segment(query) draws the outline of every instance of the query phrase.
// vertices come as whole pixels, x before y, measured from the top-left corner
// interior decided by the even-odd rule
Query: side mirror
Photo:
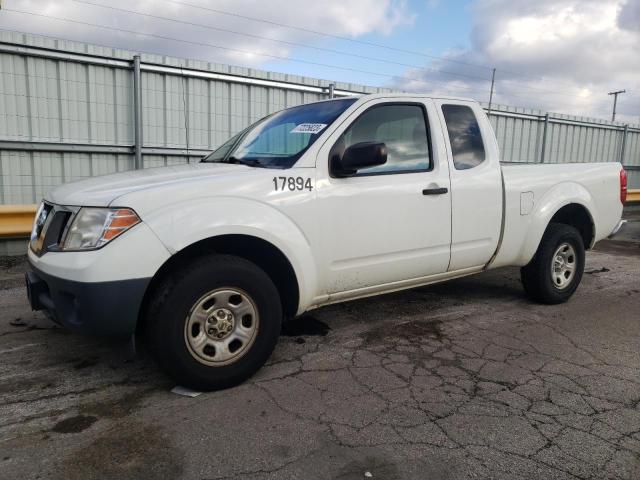
[[[337,154],[332,157],[331,166],[332,174],[337,177],[344,177],[354,175],[360,169],[382,165],[386,163],[387,159],[387,148],[384,142],[361,142],[351,146],[345,150],[341,157]]]

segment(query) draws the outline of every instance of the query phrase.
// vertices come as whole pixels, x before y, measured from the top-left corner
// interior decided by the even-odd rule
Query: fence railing
[[[30,204],[38,201],[49,188],[74,179],[125,170],[193,161],[209,152],[235,133],[262,116],[285,107],[329,97],[391,91],[387,89],[340,83],[332,84],[328,81],[146,54],[138,55],[125,51],[8,32],[0,32],[0,90],[0,204]],[[550,163],[589,161],[620,161],[629,172],[630,187],[640,187],[640,127],[507,106],[493,106],[489,114],[504,160],[509,162]]]
[[[552,163],[606,161],[618,161],[631,170],[640,169],[640,128],[632,126],[601,121],[580,119],[566,115],[547,113],[521,113],[510,110],[498,110],[492,108],[489,115],[501,147],[502,156],[505,161],[533,163]],[[503,118],[508,118],[511,124],[504,124]],[[523,125],[527,126],[527,133],[523,132]],[[517,132],[518,126],[522,132]]]

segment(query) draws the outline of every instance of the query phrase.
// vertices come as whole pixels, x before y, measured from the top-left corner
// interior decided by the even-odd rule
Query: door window
[[[332,150],[332,154],[342,154],[346,148],[361,142],[385,142],[387,149],[387,162],[382,165],[359,170],[357,175],[364,175],[413,172],[431,170],[431,161],[426,114],[423,106],[412,104],[389,104],[372,107],[358,117],[337,142]]]
[[[447,104],[442,106],[442,108],[449,136],[453,159],[454,167],[458,170],[470,169],[479,165],[485,160],[485,152],[482,138],[478,122],[472,109],[468,106],[462,105]]]

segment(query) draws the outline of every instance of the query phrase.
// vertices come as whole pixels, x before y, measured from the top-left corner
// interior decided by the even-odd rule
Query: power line
[[[438,85],[450,90],[463,90],[460,94],[465,95],[477,94],[479,96],[485,95],[485,91],[477,88],[466,88],[465,84],[463,86],[435,81],[428,81],[423,79],[402,75],[393,75],[350,67],[346,67],[301,59],[245,50],[203,42],[199,42],[161,35],[96,24],[88,22],[66,18],[13,9],[4,9],[7,11],[78,24],[98,28],[171,41],[219,49],[223,50],[293,62],[317,66],[339,70],[361,73],[389,78],[393,80],[403,80],[416,83],[431,88]],[[555,92],[539,91],[553,94],[575,96],[581,98],[581,96]],[[81,3],[92,3],[78,0],[71,0]],[[122,9],[113,8],[117,10],[124,10]],[[132,11],[130,13],[140,13]],[[178,19],[173,21],[180,22]]]
[[[549,95],[559,96],[566,97],[572,97],[582,99],[586,99],[593,98],[592,94],[588,96],[582,95],[572,94],[564,92],[555,92],[537,89],[532,87],[528,87],[521,85],[517,85],[517,87],[525,91],[516,91],[518,90],[512,92],[507,89],[510,94],[517,95],[515,94],[524,95],[528,94],[528,95],[544,93],[544,94]]]
[[[516,84],[518,88],[531,91],[537,93],[542,93],[552,95],[569,96],[579,98],[585,98],[584,95],[575,94],[564,92],[551,91],[534,87],[526,86],[521,83],[523,82],[517,82]],[[511,80],[500,79],[502,80],[498,80],[503,84]],[[571,86],[575,89],[575,84]],[[524,92],[518,92],[521,93],[526,93]]]
[[[161,0],[165,2],[185,6],[210,12],[256,22],[304,32],[326,37],[379,48],[397,52],[409,54],[446,62],[454,63],[487,70],[491,71],[495,68],[493,66],[453,59],[445,57],[427,54],[422,52],[396,47],[375,42],[360,40],[341,35],[332,34],[320,31],[260,18],[250,16],[237,13],[190,3],[182,0]],[[543,80],[543,77],[532,77],[531,75],[498,68],[496,70],[502,73],[518,76],[522,78]],[[570,83],[556,80],[556,83],[564,83],[565,85],[573,87]]]
[[[384,49],[433,59],[445,62],[455,63],[472,67],[485,69],[492,71],[494,67],[492,66],[448,58],[411,50],[373,42],[355,39],[345,36],[333,34],[311,29],[250,16],[195,4],[179,0],[162,0],[162,1],[229,16],[280,27],[310,33],[317,35]],[[542,81],[543,77],[532,77],[531,75],[504,69],[498,67],[497,71],[529,79],[538,79]],[[556,80],[556,83],[562,83],[568,86],[575,86],[567,82]]]
[[[262,40],[266,40],[287,45],[307,48],[325,52],[369,60],[427,71],[448,75],[483,80],[489,82],[488,78],[479,76],[430,68],[419,65],[406,63],[358,54],[296,42],[272,38],[228,29],[205,24],[192,22],[151,14],[126,9],[93,2],[86,0],[69,0],[77,3],[94,6],[156,19],[198,27]]]
[[[521,99],[521,106],[526,106],[525,103],[530,106],[526,108],[537,108],[531,103],[532,99],[526,92],[522,92],[512,93],[513,92],[503,93],[497,92],[495,96],[505,97],[503,98],[515,97]],[[576,103],[566,102],[559,102],[554,100],[552,105],[557,106],[574,108],[577,106]]]
[[[160,39],[207,47],[229,51],[243,54],[260,56],[280,60],[300,63],[331,68],[387,77],[396,78],[396,76],[371,71],[339,66],[295,58],[240,49],[202,42],[149,33],[102,25],[89,22],[66,18],[13,9],[5,9],[6,11],[34,16],[88,26],[98,28]]]
[[[341,35],[331,34],[315,30],[265,19],[250,16],[195,4],[180,0],[162,0],[162,1],[189,7],[223,15],[230,16],[247,20],[305,32],[327,37],[360,44],[429,58],[445,62],[449,62],[493,71],[494,67],[437,56],[424,53],[383,44],[355,39]],[[425,70],[475,79],[480,79],[489,82],[488,78],[428,68],[397,62],[390,62],[400,65]],[[533,77],[529,75],[508,70],[500,69],[496,69],[497,71],[513,75],[532,80],[543,80],[543,77]],[[573,88],[575,85],[565,82],[555,80],[555,83],[562,83]],[[372,57],[360,56],[362,58],[373,59]],[[333,51],[333,53],[344,53],[339,51]],[[331,51],[331,49],[322,49],[326,51]],[[317,48],[312,46],[307,46],[310,48]],[[558,94],[566,95],[563,92]],[[546,93],[541,89],[541,93]]]
[[[346,67],[301,59],[245,50],[202,42],[191,41],[167,36],[130,30],[60,17],[51,16],[20,10],[4,9],[8,11],[47,18],[138,35],[219,49],[246,54],[259,56],[347,71],[369,74],[394,79],[406,80],[431,87],[437,84],[452,90],[456,90],[465,87],[436,81],[429,81],[404,75],[393,75],[350,67]],[[319,47],[311,45],[259,36],[222,28],[134,11],[93,2],[86,0],[70,0],[74,2],[157,19],[199,27],[281,43],[309,48],[376,61],[390,63],[413,68],[417,70],[453,75],[482,80],[489,82],[487,78],[453,72],[449,72],[436,69],[430,69],[416,65],[403,63],[336,50]],[[528,87],[521,85],[521,89],[553,95],[570,96],[583,99],[584,95],[577,95],[564,92],[554,92],[533,87]],[[175,0],[164,0],[170,2],[183,4],[197,8],[218,12],[217,10],[193,5]],[[464,93],[474,93],[483,94],[484,90],[480,90],[476,89],[466,89]],[[254,21],[261,21],[250,17],[246,17]],[[231,15],[231,13],[219,11],[222,13]],[[509,82],[502,78],[501,82]]]
[[[505,69],[501,68],[498,68],[497,71],[503,73],[504,73],[522,78],[525,78],[529,80],[545,80],[545,77],[541,76],[532,76],[532,75]],[[566,81],[564,81],[555,79],[554,82],[558,84],[563,84],[572,88],[576,85]]]
[[[335,65],[276,55],[227,47],[203,42],[199,42],[161,35],[96,24],[88,22],[66,18],[13,9],[6,9],[5,7],[4,11],[12,12],[61,21],[119,32],[177,42],[213,48],[240,53],[266,57],[286,61],[300,63],[334,69],[369,74],[399,80],[405,80],[430,86],[440,84],[452,89],[451,85],[433,81],[431,82],[416,78],[404,76],[386,74],[382,73]],[[475,92],[470,89],[466,92]]]
[[[261,23],[263,23],[322,36],[379,48],[386,49],[392,51],[410,54],[469,66],[491,70],[492,67],[463,61],[446,58],[415,51],[369,41],[360,40],[340,35],[315,30],[307,28],[273,21],[208,7],[178,0],[162,0],[162,1],[181,5],[225,15]]]
[[[422,71],[451,75],[489,82],[488,78],[460,73],[447,71],[357,54],[305,44],[261,36],[203,24],[129,10],[84,0],[69,0],[79,3],[167,21],[240,35],[265,40],[344,55],[375,61],[403,66]],[[442,82],[421,80],[414,77],[392,75],[349,67],[344,67],[306,60],[232,48],[201,42],[196,42],[148,33],[138,32],[79,21],[66,18],[49,16],[49,18],[83,24],[100,28],[110,28],[114,30],[162,39],[211,47],[219,49],[289,61],[380,76],[391,78],[406,79],[427,85],[441,85],[453,90],[454,86]],[[248,19],[252,21],[269,23],[288,28],[307,30],[302,28],[259,19],[242,15],[192,4],[175,0],[163,0],[171,3],[175,3],[226,15],[230,15]],[[554,92],[532,87],[520,86],[526,90],[554,95],[571,96],[578,98],[583,98],[583,96],[562,92]],[[33,15],[47,17],[33,12],[6,9],[4,10]],[[344,37],[326,34],[347,40],[362,43],[361,41]],[[524,75],[504,70],[499,70],[528,78]],[[426,55],[425,56],[442,60],[449,59]],[[323,36],[324,32],[310,31]],[[367,44],[378,45],[370,42],[363,42]],[[405,51],[421,55],[418,52]],[[480,90],[469,90],[479,93]],[[403,51],[405,49],[395,49]],[[466,62],[456,62],[466,64]]]

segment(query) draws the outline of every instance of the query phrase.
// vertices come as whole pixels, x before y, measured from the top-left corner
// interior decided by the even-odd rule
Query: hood
[[[187,187],[190,182],[200,182],[204,180],[215,178],[233,177],[239,175],[245,175],[255,169],[244,165],[213,163],[199,163],[130,171],[85,179],[65,184],[54,189],[45,195],[45,199],[53,203],[70,206],[108,206],[122,196],[134,192],[150,189],[155,189],[180,183]]]

